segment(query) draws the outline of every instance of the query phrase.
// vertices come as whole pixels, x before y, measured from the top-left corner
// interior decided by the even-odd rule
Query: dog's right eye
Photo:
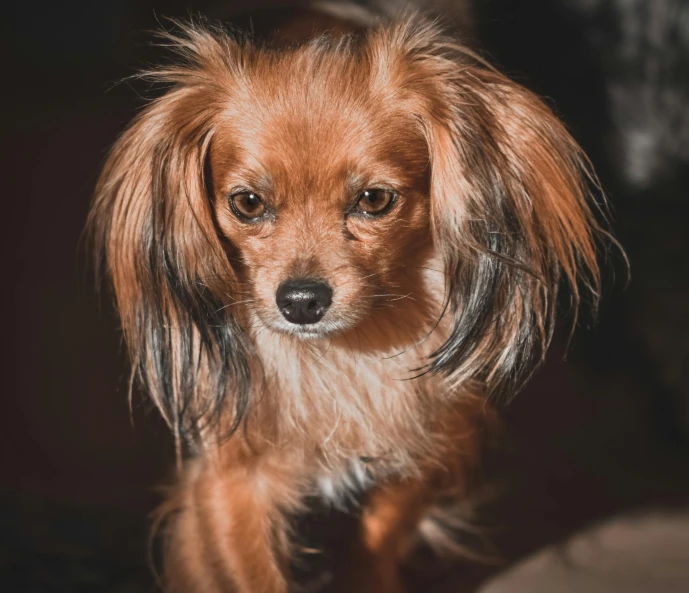
[[[264,216],[266,212],[266,207],[262,199],[258,194],[251,192],[239,192],[230,196],[229,200],[231,208],[237,217],[246,221],[254,221]]]

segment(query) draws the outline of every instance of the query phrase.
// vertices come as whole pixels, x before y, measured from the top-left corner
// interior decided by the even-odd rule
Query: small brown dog
[[[278,49],[235,39],[219,29],[187,24],[169,38],[178,58],[174,64],[148,74],[171,88],[144,109],[112,149],[98,185],[89,224],[110,275],[135,374],[154,399],[180,444],[185,442],[194,456],[173,499],[165,576],[169,591],[279,593],[289,589],[287,516],[300,510],[306,497],[319,496],[335,503],[357,488],[370,491],[361,520],[360,543],[370,560],[357,588],[381,593],[404,590],[397,570],[416,535],[439,547],[446,538],[431,516],[449,491],[460,497],[486,414],[486,396],[511,395],[543,356],[553,328],[558,289],[564,281],[578,304],[580,286],[596,303],[599,283],[595,241],[600,232],[588,204],[588,183],[592,175],[579,148],[545,104],[421,18],[413,16],[350,34],[317,36],[310,41]]]

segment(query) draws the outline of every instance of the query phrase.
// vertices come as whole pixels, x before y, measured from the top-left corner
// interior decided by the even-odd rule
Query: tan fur
[[[149,75],[173,86],[144,110],[117,143],[104,168],[90,218],[97,246],[111,275],[123,328],[136,370],[181,443],[184,437],[197,455],[163,513],[169,516],[166,585],[174,592],[280,593],[288,589],[289,534],[286,516],[299,511],[306,495],[335,496],[347,487],[346,472],[353,468],[375,484],[352,557],[362,562],[355,590],[389,592],[403,589],[396,570],[431,513],[465,496],[485,429],[495,423],[484,396],[514,391],[543,355],[552,331],[558,288],[565,279],[576,303],[583,288],[596,302],[599,282],[594,239],[600,233],[587,202],[587,163],[566,130],[536,97],[505,79],[470,52],[417,17],[366,32],[359,38],[322,38],[289,49],[273,50],[235,41],[222,32],[189,26],[173,42],[179,61]],[[282,281],[306,277],[325,281],[334,289],[331,309],[311,334],[288,323],[277,308],[274,294]],[[399,199],[387,214],[375,220],[348,214],[358,192],[370,187],[394,190]],[[260,194],[272,215],[250,225],[232,212],[228,197],[246,189]]]

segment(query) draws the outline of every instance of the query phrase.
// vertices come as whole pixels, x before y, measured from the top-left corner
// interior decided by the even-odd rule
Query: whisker
[[[239,301],[222,306],[213,313],[216,314],[221,311],[230,307],[231,307],[243,304],[252,303],[256,303],[255,299],[248,299],[250,300]]]
[[[315,364],[319,363],[328,353],[330,350],[332,343],[332,337],[330,337],[326,348],[322,355],[314,361]]]

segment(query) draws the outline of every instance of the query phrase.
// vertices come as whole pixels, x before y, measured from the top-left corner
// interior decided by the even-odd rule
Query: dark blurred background
[[[149,514],[172,475],[172,446],[165,427],[144,399],[134,394],[131,415],[127,400],[129,373],[120,334],[108,300],[97,296],[82,237],[91,192],[108,147],[150,93],[144,86],[116,82],[162,57],[147,31],[160,27],[161,17],[184,17],[192,12],[241,23],[277,20],[294,10],[294,2],[267,1],[191,2],[152,0],[100,0],[96,2],[13,2],[0,20],[5,98],[0,155],[11,185],[4,193],[3,240],[7,266],[2,294],[10,326],[4,340],[2,405],[0,412],[0,588],[4,591],[150,591],[153,587],[145,555]],[[632,280],[625,291],[621,258],[610,257],[608,290],[598,325],[579,330],[565,362],[562,340],[527,390],[504,412],[509,431],[507,451],[486,469],[501,491],[485,512],[492,546],[508,564],[590,523],[635,508],[681,508],[689,497],[689,8],[684,0],[476,0],[474,32],[482,52],[511,76],[547,98],[592,158],[613,207],[613,230],[629,253]],[[453,591],[470,591],[499,565],[467,562],[456,570]]]

